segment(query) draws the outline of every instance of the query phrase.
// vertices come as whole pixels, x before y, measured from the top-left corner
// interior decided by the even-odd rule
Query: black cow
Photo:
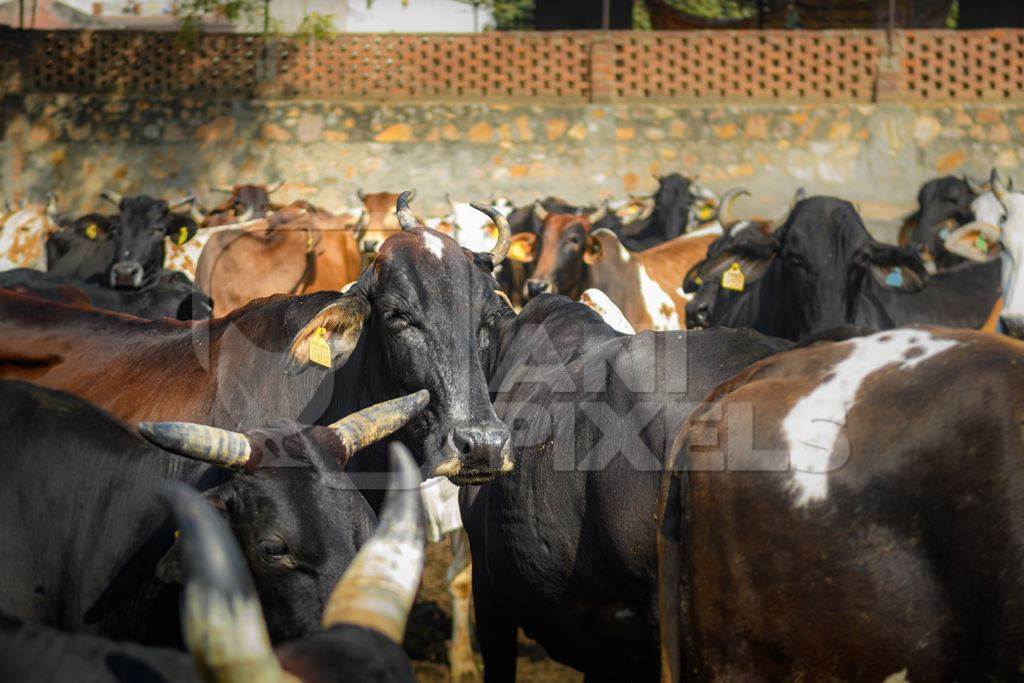
[[[212,300],[197,288],[186,274],[176,271],[161,271],[155,281],[138,289],[112,289],[96,282],[82,282],[72,278],[30,269],[15,269],[0,273],[0,287],[16,290],[53,301],[68,303],[80,303],[83,299],[94,307],[123,313],[147,319],[170,318],[181,320],[206,319],[211,318],[213,307]]]
[[[658,670],[655,602],[657,598],[655,524],[662,460],[687,415],[713,387],[753,362],[791,345],[748,331],[723,330],[623,335],[614,331],[587,307],[560,296],[544,294],[527,304],[518,317],[504,316],[494,335],[485,372],[495,393],[495,414],[513,429],[513,471],[478,488],[464,488],[460,499],[464,523],[471,543],[477,628],[488,681],[515,680],[516,630],[520,627],[555,659],[602,679],[654,679]]]
[[[113,239],[114,223],[113,218],[96,213],[89,213],[63,225],[56,231],[47,237],[45,245],[47,271],[56,275],[82,281],[98,274],[104,277],[114,260],[115,248]]]
[[[86,680],[96,683],[151,680],[169,683],[198,683],[213,671],[217,680],[282,680],[282,668],[300,680],[314,682],[337,680],[365,682],[415,680],[408,659],[392,633],[402,630],[423,564],[423,524],[418,491],[418,473],[408,453],[400,450],[393,454],[393,482],[380,525],[331,594],[324,629],[271,651],[250,572],[228,526],[204,498],[181,484],[166,484],[160,491],[174,508],[175,528],[181,532],[185,593],[189,596],[181,605],[186,640],[193,654],[80,634],[68,634],[0,613],[0,681],[57,681]],[[404,563],[397,581],[368,565],[381,555],[382,545],[385,553],[402,549]],[[398,609],[383,610],[358,596],[372,582],[375,597]]]
[[[766,334],[796,340],[847,324],[882,330],[913,322],[979,328],[992,322],[1001,291],[999,259],[984,263],[966,263],[929,278],[920,257],[911,250],[880,243],[871,238],[852,205],[836,198],[814,197],[798,202],[781,229],[769,236],[743,230],[736,238],[727,236],[688,279],[692,282],[701,279],[700,291],[687,308],[688,321],[736,327],[746,325]],[[725,288],[730,271],[740,273],[741,284],[731,280],[732,291]],[[697,307],[706,307],[698,316]]]
[[[917,198],[918,210],[905,219],[900,231],[899,246],[910,246],[922,254],[926,259],[934,261],[938,270],[961,263],[963,259],[947,251],[943,243],[952,230],[975,219],[970,206],[979,193],[966,178],[957,178],[952,175],[927,181],[920,189]]]
[[[182,244],[195,234],[197,224],[194,216],[173,211],[179,207],[192,204],[195,199],[191,195],[171,203],[144,195],[125,197],[107,190],[102,197],[118,206],[119,213],[113,216],[87,215],[49,236],[47,247],[47,271],[85,281],[99,277],[105,278],[111,287],[139,288],[151,282],[163,267],[165,252],[165,238],[169,237]]]
[[[696,190],[696,184],[691,180],[677,173],[657,177],[659,186],[653,197],[654,202],[653,209],[649,215],[626,224],[610,225],[595,225],[595,228],[607,227],[615,232],[626,247],[633,251],[641,251],[684,234],[691,223],[709,222],[715,220],[714,209],[701,216],[691,216],[698,210],[697,205],[704,201],[704,196]]]
[[[222,511],[244,548],[274,639],[301,637],[316,631],[326,596],[372,530],[375,515],[344,471],[346,460],[364,446],[388,435],[427,405],[426,391],[375,407],[330,427],[309,427],[285,420],[239,433],[186,423],[140,423],[140,432],[183,458],[151,445],[106,414],[79,398],[19,382],[0,382],[0,422],[7,446],[0,454],[5,475],[0,482],[0,514],[7,551],[0,556],[0,610],[28,620],[71,631],[154,644],[178,644],[180,635],[175,609],[180,590],[180,550],[154,491],[161,480],[171,479],[197,486]]]

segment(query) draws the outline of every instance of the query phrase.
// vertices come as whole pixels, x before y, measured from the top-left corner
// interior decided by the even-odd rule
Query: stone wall
[[[207,200],[207,187],[235,182],[285,180],[284,199],[305,198],[335,209],[354,205],[356,188],[368,190],[418,188],[417,208],[428,215],[444,212],[446,192],[458,199],[507,195],[518,202],[553,193],[580,202],[649,191],[655,183],[650,175],[678,171],[698,178],[717,191],[743,184],[755,194],[744,210],[769,215],[782,209],[797,186],[855,200],[868,218],[892,220],[912,206],[918,185],[932,176],[949,173],[983,175],[993,164],[1010,175],[1020,171],[1024,127],[1024,103],[952,105],[869,104],[794,105],[534,104],[525,105],[468,103],[350,104],[335,102],[171,99],[105,96],[28,94],[4,98],[1,183],[6,197],[36,200],[55,190],[64,206],[80,212],[99,205],[98,194],[103,187],[168,196],[193,190]]]

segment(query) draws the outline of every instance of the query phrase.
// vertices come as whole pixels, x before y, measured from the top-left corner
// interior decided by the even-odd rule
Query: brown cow
[[[211,227],[238,223],[265,217],[269,214],[282,208],[280,204],[272,203],[270,196],[283,185],[283,180],[269,187],[262,184],[240,184],[229,187],[213,187],[212,191],[228,194],[228,198],[205,215],[201,223],[201,227]]]
[[[370,254],[374,254],[388,237],[401,231],[394,209],[399,193],[381,192],[365,193],[360,189],[356,193],[362,204],[362,210],[355,227],[361,251]],[[420,224],[425,223],[421,217],[415,217]],[[410,190],[411,197],[415,197],[415,190]]]
[[[763,359],[717,388],[691,416],[672,449],[663,486],[659,542],[662,680],[927,681],[1018,680],[1024,655],[1024,538],[1019,521],[1024,518],[1024,433],[1024,343],[976,331],[911,326],[835,344],[819,344]]]
[[[275,213],[271,217],[254,222],[244,229],[226,230],[212,235],[200,255],[196,270],[196,284],[214,299],[214,316],[221,316],[257,298],[274,294],[298,294],[337,289],[357,278],[360,270],[360,257],[355,234],[349,229],[350,219],[346,217],[330,217],[324,212],[313,212],[300,205],[292,205]]]
[[[636,331],[683,329],[684,311],[688,297],[681,289],[682,277],[692,265],[704,258],[708,246],[721,234],[718,228],[686,234],[640,252],[629,252],[612,230],[601,229],[590,232],[590,217],[548,214],[542,234],[542,249],[532,278],[527,281],[525,294],[530,298],[546,291],[577,298],[588,288],[600,289],[616,304]],[[513,236],[513,250],[530,257],[535,240],[526,234]]]

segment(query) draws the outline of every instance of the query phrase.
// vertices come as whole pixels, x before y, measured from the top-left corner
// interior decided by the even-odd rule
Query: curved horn
[[[741,196],[751,196],[748,190],[741,187],[728,189],[720,199],[715,217],[722,224],[731,223],[736,219],[732,215],[732,206],[736,199]]]
[[[591,226],[593,225],[607,216],[609,212],[609,204],[610,200],[606,198],[598,209],[588,216],[588,220]]]
[[[252,206],[248,205],[245,210],[242,214],[235,217],[235,222],[245,222],[251,220],[253,216],[254,210]]]
[[[278,182],[266,188],[266,192],[268,195],[272,194],[280,189],[284,184],[284,180],[279,180]]]
[[[350,457],[363,448],[389,436],[423,411],[429,403],[430,397],[428,390],[421,390],[400,398],[389,400],[369,407],[347,416],[329,426],[344,444],[347,456]]]
[[[123,198],[121,194],[115,191],[111,190],[105,190],[101,192],[101,197],[107,201],[115,205],[119,206]]]
[[[979,196],[985,193],[985,189],[982,182],[980,182],[965,174],[963,180],[973,194]]]
[[[228,469],[243,470],[250,460],[252,450],[249,441],[244,435],[224,429],[184,422],[140,422],[137,426],[140,434],[154,444],[179,455]]]
[[[184,640],[204,678],[215,681],[280,681],[283,677],[278,661],[271,647],[266,625],[251,575],[236,541],[225,520],[201,494],[178,482],[164,482],[157,489],[158,494],[171,507],[176,528],[181,533],[183,577],[184,586],[181,609]]]
[[[410,609],[422,574],[425,538],[422,503],[418,486],[421,480],[418,468],[406,448],[397,442],[390,445],[390,468],[392,473],[378,529],[359,551],[352,563],[332,592],[325,607],[322,623],[325,629],[338,624],[350,624],[378,631],[397,643],[401,644]]]
[[[999,202],[1002,206],[1004,210],[1008,210],[1007,202],[1008,198],[1008,193],[998,173],[997,169],[993,168],[990,175],[990,184],[991,190]]]
[[[470,206],[488,216],[498,229],[498,237],[495,245],[490,252],[493,264],[496,265],[502,262],[506,257],[511,245],[511,230],[507,219],[501,212],[494,208],[485,204],[477,202],[470,202]]]
[[[549,213],[543,205],[540,200],[535,200],[533,204],[533,211],[537,218],[542,222],[546,219]]]
[[[798,203],[806,198],[806,192],[804,188],[800,186],[794,194],[785,213],[773,222],[769,229],[770,232],[773,232],[782,226],[786,221],[789,215]]]
[[[188,194],[172,202],[168,202],[168,209],[173,210],[185,205],[195,203],[195,194]]]
[[[365,201],[367,195],[366,194],[360,187],[358,190],[357,188],[357,197],[358,197],[360,201]]]
[[[215,186],[211,187],[211,191],[220,193],[233,194],[234,188],[230,186]]]
[[[415,197],[415,190],[409,191],[408,190],[401,193],[396,202],[396,216],[400,226],[403,231],[408,231],[413,230],[419,227],[418,223],[409,206],[409,202]]]
[[[205,215],[198,207],[194,202],[190,207],[189,215],[198,227],[205,219]]]
[[[455,203],[452,199],[449,193],[445,192],[445,197],[450,207],[453,216],[456,212],[457,208]]]

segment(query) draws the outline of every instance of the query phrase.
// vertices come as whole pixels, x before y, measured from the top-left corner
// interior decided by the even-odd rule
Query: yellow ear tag
[[[178,232],[176,242],[179,246],[184,244],[188,239],[188,231],[186,227],[181,227]]]
[[[519,262],[525,262],[530,260],[527,254],[527,248],[524,242],[520,241],[514,241],[507,254],[507,258]]]
[[[695,284],[699,286],[703,285],[704,281],[700,276],[696,276],[694,280]]]
[[[332,368],[332,356],[331,349],[326,340],[327,330],[323,327],[318,327],[309,342],[309,360],[312,362],[327,368]]]
[[[98,228],[96,224],[89,224],[85,229],[84,233],[87,238],[91,240],[96,240],[98,233]]]
[[[715,211],[714,207],[708,206],[702,206],[698,212],[698,217],[701,222],[707,222],[711,220],[715,215]]]
[[[733,263],[728,270],[722,274],[721,282],[721,286],[725,289],[733,291],[742,292],[745,286],[745,277],[738,263]]]

